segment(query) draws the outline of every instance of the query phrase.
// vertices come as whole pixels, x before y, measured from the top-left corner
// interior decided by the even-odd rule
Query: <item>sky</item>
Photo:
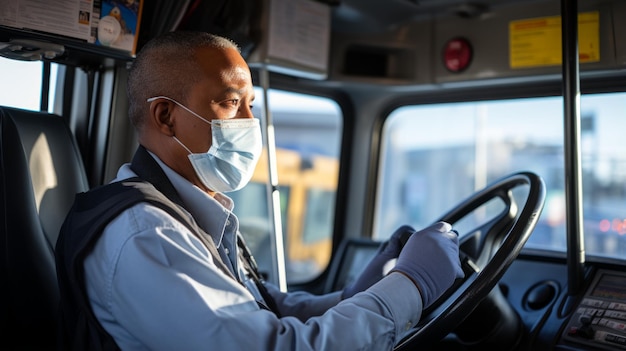
[[[505,139],[512,140],[516,139],[544,144],[562,143],[564,123],[563,101],[561,97],[549,97],[543,98],[430,105],[415,107],[404,107],[394,111],[386,127],[394,130],[395,146],[410,149],[436,146],[473,143],[477,133],[482,133],[492,140]],[[583,133],[583,147],[587,144],[605,156],[626,158],[626,145],[621,141],[626,130],[626,94],[621,93],[584,96],[581,100],[580,112],[581,116],[594,115],[595,129],[589,133]],[[481,120],[483,129],[479,131],[478,124]],[[418,138],[415,131],[419,131]]]
[[[0,76],[2,79],[0,85],[0,105],[25,108],[35,110],[39,109],[41,85],[41,80],[42,62],[38,61],[30,62],[13,60],[0,57]]]

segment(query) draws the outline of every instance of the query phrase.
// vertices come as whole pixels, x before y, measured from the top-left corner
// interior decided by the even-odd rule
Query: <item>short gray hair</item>
[[[204,32],[182,31],[172,31],[150,40],[143,46],[132,64],[129,72],[127,90],[129,105],[129,119],[138,131],[142,125],[148,106],[146,101],[149,97],[165,95],[184,103],[190,86],[196,83],[199,75],[194,73],[199,69],[194,55],[199,48],[235,49],[240,52],[240,49],[232,40],[220,36]]]

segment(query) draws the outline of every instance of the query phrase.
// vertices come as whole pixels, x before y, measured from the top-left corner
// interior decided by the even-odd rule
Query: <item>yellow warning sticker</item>
[[[553,16],[512,21],[509,25],[509,52],[511,68],[524,68],[559,65],[562,63],[561,28],[561,16]],[[600,61],[599,28],[599,12],[578,13],[578,46],[580,63],[596,62]]]

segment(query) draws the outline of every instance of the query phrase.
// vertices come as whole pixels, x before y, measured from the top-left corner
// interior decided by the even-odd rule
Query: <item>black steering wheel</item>
[[[544,205],[546,193],[544,182],[539,176],[531,172],[520,172],[503,177],[466,199],[436,221],[445,221],[453,225],[491,200],[498,198],[504,202],[506,208],[492,219],[473,230],[469,236],[461,235],[460,248],[460,255],[465,277],[457,280],[453,286],[428,308],[423,311],[421,320],[412,333],[395,346],[394,350],[419,349],[440,340],[455,329],[479,304],[492,290],[518,255],[535,227]],[[529,187],[525,202],[518,217],[518,206],[512,194],[514,188],[527,185]]]

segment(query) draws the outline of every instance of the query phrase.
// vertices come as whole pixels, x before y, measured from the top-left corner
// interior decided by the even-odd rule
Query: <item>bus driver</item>
[[[343,291],[320,295],[298,292],[285,293],[258,278],[238,230],[238,219],[232,212],[234,205],[224,193],[243,187],[249,180],[262,147],[259,123],[250,112],[254,93],[249,68],[235,44],[223,37],[197,32],[170,32],[147,43],[136,57],[128,77],[129,117],[138,134],[139,147],[131,163],[122,166],[113,182],[79,195],[65,222],[56,246],[62,313],[61,346],[65,349],[90,349],[95,345],[102,349],[151,350],[199,350],[203,349],[262,350],[388,350],[393,348],[420,319],[422,309],[433,302],[463,274],[459,260],[458,238],[448,223],[440,222],[416,232],[407,226],[400,228],[381,249],[354,283]],[[383,266],[392,258],[398,258],[390,272],[383,275]],[[412,234],[402,249],[399,239],[408,229]]]

